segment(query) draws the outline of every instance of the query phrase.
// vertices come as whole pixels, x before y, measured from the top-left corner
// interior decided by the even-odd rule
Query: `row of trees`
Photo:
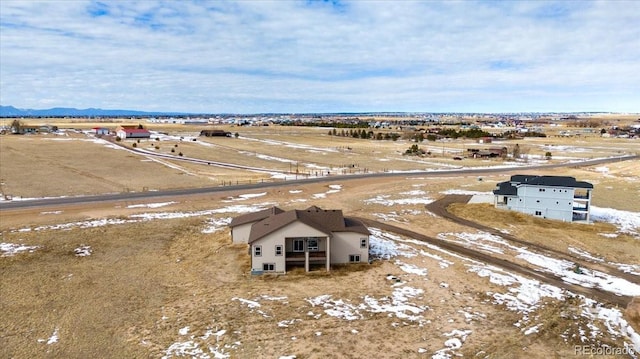
[[[331,136],[350,137],[364,139],[387,140],[395,141],[401,137],[400,134],[394,133],[383,133],[379,132],[375,135],[373,131],[367,131],[364,129],[349,129],[348,131],[343,129],[339,131],[335,128],[328,132],[328,135]]]

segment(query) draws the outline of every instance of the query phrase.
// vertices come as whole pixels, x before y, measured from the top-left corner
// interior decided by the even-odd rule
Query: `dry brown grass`
[[[569,247],[579,248],[597,256],[603,256],[608,261],[627,263],[640,263],[640,256],[638,250],[638,240],[628,235],[622,234],[615,238],[605,238],[599,233],[616,233],[615,225],[599,222],[590,224],[566,223],[559,221],[542,219],[516,212],[497,209],[487,204],[453,204],[448,208],[451,212],[463,218],[494,228],[503,229],[519,238],[532,243],[546,246],[566,253]]]
[[[460,352],[467,357],[567,357],[573,355],[573,347],[554,336],[562,329],[573,328],[570,320],[558,319],[558,313],[571,308],[552,302],[536,315],[555,327],[536,336],[525,336],[513,325],[521,316],[493,304],[488,293],[506,290],[468,272],[468,267],[454,257],[445,257],[456,263],[445,269],[420,257],[400,259],[404,262],[429,269],[426,277],[409,276],[390,260],[362,266],[334,266],[332,273],[319,271],[308,274],[297,268],[284,276],[250,276],[246,245],[231,245],[228,231],[201,234],[205,218],[164,220],[82,229],[18,232],[13,229],[107,217],[127,218],[133,213],[161,211],[193,211],[221,207],[228,196],[248,192],[175,198],[173,205],[156,209],[128,209],[127,205],[140,203],[127,201],[65,207],[60,214],[42,214],[40,209],[2,212],[0,220],[1,242],[42,246],[34,252],[0,258],[0,357],[162,357],[171,344],[201,337],[208,330],[228,330],[217,343],[214,336],[200,342],[204,345],[228,345],[233,358],[269,358],[293,354],[300,358],[386,357],[408,358],[429,356],[444,347],[445,333],[455,329],[473,330]],[[1,173],[12,193],[34,196],[120,191],[129,175],[132,189],[209,185],[220,177],[254,176],[245,172],[177,164],[195,175],[190,175],[154,162],[142,162],[139,157],[88,142],[44,140],[36,136],[0,136]],[[442,191],[454,188],[487,192],[509,174],[484,176],[479,182],[477,176],[438,178],[399,177],[392,180],[335,180],[343,189],[324,198],[312,196],[329,190],[328,184],[297,185],[265,191],[267,195],[241,204],[274,203],[286,209],[317,205],[324,208],[341,208],[348,214],[375,218],[379,214],[395,213],[400,225],[431,235],[469,229],[426,214],[423,205],[394,205],[370,204],[363,201],[378,195],[407,198],[400,193],[419,189],[436,199]],[[318,163],[338,161],[360,161],[368,166],[406,166],[405,158],[398,154],[408,143],[364,143],[359,140],[336,138],[334,147],[353,145],[352,153],[329,151],[327,155],[279,146],[259,146],[241,137],[276,138],[288,143],[326,145],[325,129],[266,128],[238,128],[241,139],[227,139],[219,154],[203,145],[179,143],[187,155],[219,157],[265,166],[276,162],[259,162],[254,155],[240,153],[246,145],[265,154]],[[616,261],[638,263],[637,241],[623,235],[615,239],[603,238],[596,233],[614,231],[608,225],[575,226],[536,219],[479,205],[470,205],[452,209],[458,214],[498,228],[506,228],[516,236],[564,250],[571,245]],[[392,274],[425,291],[415,302],[430,308],[422,314],[431,322],[421,327],[381,313],[364,313],[365,320],[347,321],[327,316],[320,307],[313,307],[304,299],[326,294],[358,305],[365,294],[379,299],[391,295],[393,290],[386,274]],[[546,174],[573,175],[582,180],[598,181],[594,201],[598,206],[633,210],[627,195],[637,190],[638,164],[624,163],[608,165],[612,178],[590,169],[567,169],[550,171]],[[81,245],[90,245],[94,252],[90,257],[74,257],[73,250]],[[232,298],[258,300],[265,315]],[[484,313],[487,317],[466,321],[460,310]],[[37,340],[49,338],[57,328],[60,341],[50,346]],[[284,302],[261,299],[263,295],[288,297]],[[381,153],[395,160],[386,162],[376,161]],[[178,335],[178,329],[189,326],[189,336]],[[69,159],[68,153],[97,161]],[[286,327],[277,326],[279,322],[300,319]],[[454,162],[446,157],[433,166]],[[317,320],[306,313],[323,314]],[[302,190],[300,194],[289,193],[289,189]],[[417,353],[419,348],[428,349],[426,354]],[[224,139],[210,139],[215,145]]]

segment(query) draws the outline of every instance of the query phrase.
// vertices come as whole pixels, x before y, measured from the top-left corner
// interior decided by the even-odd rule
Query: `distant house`
[[[504,208],[544,218],[560,220],[568,222],[590,222],[590,202],[593,185],[587,182],[577,181],[574,177],[556,176],[514,175],[509,181],[498,183],[497,188],[493,191],[495,198],[495,208]]]
[[[48,125],[43,125],[38,128],[38,132],[41,133],[53,133],[58,131],[58,126],[52,125],[46,124]]]
[[[107,128],[101,127],[95,127],[91,129],[93,130],[95,135],[108,135],[110,132],[111,131]]]
[[[506,158],[508,151],[507,147],[493,147],[486,149],[475,149],[471,148],[467,149],[468,157],[475,158]]]
[[[150,133],[149,131],[145,129],[135,128],[119,128],[116,133],[118,137],[122,139],[133,138],[137,139],[144,138],[150,138]]]
[[[218,129],[214,129],[212,130],[203,130],[200,132],[200,136],[213,137],[231,137],[231,132],[226,131]]]
[[[250,248],[252,273],[272,272],[285,273],[287,269],[296,266],[303,266],[307,272],[311,265],[321,265],[329,272],[331,264],[339,264],[368,262],[370,232],[360,221],[343,216],[342,210],[326,210],[313,206],[303,210],[293,210],[287,211],[274,207],[263,211],[247,214],[234,218],[230,224],[233,243],[247,243]]]

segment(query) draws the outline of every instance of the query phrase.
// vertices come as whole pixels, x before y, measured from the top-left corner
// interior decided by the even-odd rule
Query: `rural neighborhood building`
[[[110,132],[111,131],[107,128],[101,127],[95,127],[91,129],[94,131],[95,135],[108,135]]]
[[[200,135],[200,136],[213,137],[230,137],[232,136],[231,132],[226,131],[219,129],[210,129],[206,130],[201,130]]]
[[[332,264],[360,263],[369,263],[369,231],[359,220],[343,216],[342,210],[326,210],[313,206],[303,210],[293,210],[287,211],[274,207],[258,212],[246,214],[233,219],[230,224],[233,243],[245,243],[249,245],[251,260],[251,273],[275,272],[284,274],[291,266],[303,266],[308,272],[311,265],[319,265],[329,271]]]
[[[592,195],[593,185],[587,182],[577,181],[574,177],[558,176],[514,175],[509,181],[498,183],[497,188],[493,191],[495,198],[495,208],[504,208],[544,218],[560,220],[567,222],[590,222],[590,203]]]
[[[150,138],[150,133],[149,131],[145,129],[135,128],[119,128],[116,133],[118,137],[122,139],[131,138]]]
[[[485,149],[471,148],[467,149],[467,156],[473,158],[506,158],[508,153],[507,147],[493,147]]]

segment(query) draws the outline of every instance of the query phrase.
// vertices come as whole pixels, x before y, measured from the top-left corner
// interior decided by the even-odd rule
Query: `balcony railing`
[[[286,252],[286,261],[291,262],[301,261],[304,262],[305,260],[305,253],[303,252]],[[322,261],[326,260],[326,252],[324,251],[313,251],[309,252],[309,260],[312,261],[318,261],[322,260]]]

